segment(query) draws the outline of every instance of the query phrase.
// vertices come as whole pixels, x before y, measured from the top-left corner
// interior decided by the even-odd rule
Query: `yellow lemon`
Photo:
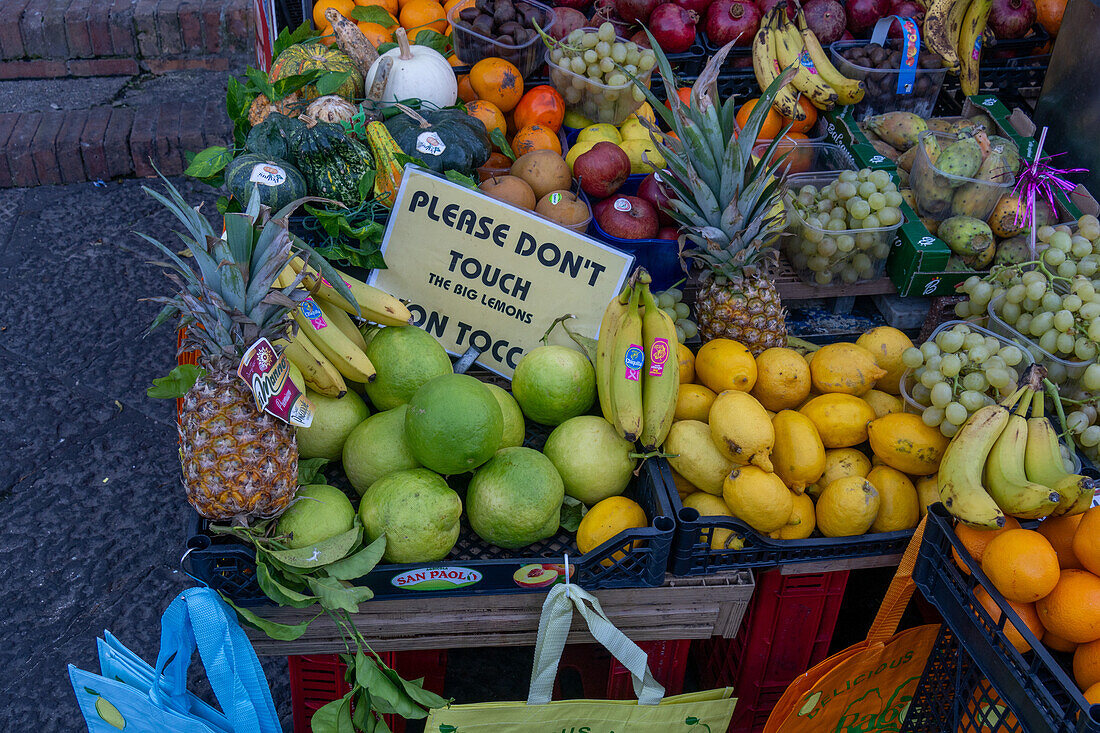
[[[725,479],[722,494],[725,501],[735,516],[760,532],[766,534],[778,530],[789,522],[794,505],[793,494],[775,474],[763,470],[755,466],[741,466],[733,470]]]
[[[822,393],[840,393],[861,396],[874,387],[876,381],[887,373],[875,363],[872,354],[862,347],[855,344],[842,342],[827,345],[816,351],[810,363],[810,367],[813,386]]]
[[[877,366],[887,373],[876,381],[876,388],[893,395],[900,395],[900,380],[906,368],[901,359],[901,355],[905,350],[914,346],[910,338],[898,329],[888,326],[875,327],[863,334],[856,340],[856,344],[870,352]]]
[[[792,491],[801,495],[807,486],[819,480],[825,468],[825,450],[813,422],[806,416],[792,410],[781,410],[772,420],[775,436],[775,442],[770,458],[774,467],[774,471]]]
[[[579,113],[573,110],[567,110],[563,118],[563,126],[575,129],[582,129],[593,124],[593,122]]]
[[[865,479],[876,488],[880,498],[880,506],[871,527],[871,532],[891,532],[915,528],[919,520],[919,502],[917,492],[913,484],[905,474],[887,466],[880,466],[872,469]]]
[[[678,344],[677,349],[679,365],[679,380],[681,384],[695,382],[695,355],[688,347],[683,344]]]
[[[920,416],[908,413],[894,413],[872,421],[868,427],[868,438],[873,452],[883,463],[904,473],[916,476],[929,475],[936,472],[949,441],[938,428],[926,425]]]
[[[626,153],[631,162],[631,174],[646,174],[664,169],[666,165],[665,160],[653,141],[648,139],[648,130],[646,139],[624,139],[620,146]]]
[[[757,377],[751,393],[765,408],[774,411],[796,408],[806,400],[811,388],[811,377],[809,365],[798,352],[788,348],[773,347],[766,350],[756,357]]]
[[[838,478],[849,476],[857,476],[866,477],[872,467],[872,462],[859,450],[855,448],[839,448],[825,450],[825,468],[818,481],[805,490],[816,499],[824,487]]]
[[[602,500],[589,509],[582,519],[577,531],[577,547],[583,553],[587,553],[629,528],[639,528],[648,526],[648,519],[643,509],[636,502],[621,496],[617,496]],[[602,561],[603,565],[610,566],[625,555],[620,551],[615,553],[608,559]]]
[[[816,504],[816,513],[817,527],[825,537],[839,537],[859,535],[869,530],[879,511],[880,498],[876,489],[867,479],[855,476],[838,479],[827,485],[822,492]]]
[[[680,384],[674,416],[674,420],[694,420],[705,422],[709,419],[709,410],[717,395],[705,386],[693,384]]]
[[[863,399],[870,404],[876,415],[876,418],[881,418],[888,414],[900,412],[904,412],[904,406],[900,398],[882,391],[876,389],[872,389],[862,396]]]
[[[798,410],[813,422],[826,448],[843,448],[857,445],[867,440],[868,424],[876,418],[873,408],[861,398],[846,394],[825,394],[812,398]]]
[[[934,475],[916,478],[915,486],[918,496],[918,508],[920,517],[924,517],[927,512],[928,507],[940,501],[940,496],[938,488],[938,479],[936,474],[932,474]]]
[[[808,494],[795,494],[793,498],[793,508],[791,516],[787,524],[770,534],[770,538],[784,540],[806,539],[811,536],[816,525],[816,512],[814,502]]]
[[[673,422],[663,447],[672,468],[697,489],[715,495],[721,495],[724,478],[734,465],[721,454],[712,439],[710,429],[706,423],[693,420],[681,420]]]
[[[709,415],[709,429],[713,442],[724,457],[740,465],[753,464],[768,472],[773,471],[773,465],[769,457],[775,442],[775,430],[764,408],[749,394],[735,390],[728,390],[719,394],[712,405]]]
[[[698,381],[717,393],[732,389],[747,392],[752,390],[757,380],[758,374],[757,364],[748,348],[739,342],[730,339],[718,338],[705,343],[699,350],[695,358],[695,373]]]
[[[636,114],[628,117],[620,126],[618,131],[623,141],[634,139],[650,141],[650,131],[639,119]]]
[[[703,492],[696,492],[685,499],[683,503],[685,508],[695,509],[701,517],[726,516],[733,517],[732,513],[722,498]],[[719,550],[731,549],[738,550],[743,548],[743,539],[732,531],[728,529],[715,527],[712,532],[710,545],[712,549]]]
[[[580,131],[575,142],[586,142],[590,141],[594,142],[605,141],[617,144],[621,143],[623,139],[618,129],[614,126],[608,123],[599,123],[589,125]]]

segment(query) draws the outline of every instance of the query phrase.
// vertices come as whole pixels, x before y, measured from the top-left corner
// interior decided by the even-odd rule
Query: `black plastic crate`
[[[364,579],[377,597],[473,595],[538,591],[546,589],[520,585],[513,577],[522,567],[533,564],[562,566],[568,553],[572,581],[585,589],[652,587],[663,584],[675,527],[666,486],[671,484],[671,470],[665,459],[647,459],[623,495],[639,503],[650,519],[650,526],[627,530],[586,554],[579,553],[574,534],[560,530],[556,536],[513,551],[489,544],[474,534],[463,515],[460,537],[448,557],[438,562],[407,564],[380,564]],[[194,577],[242,604],[270,603],[256,584],[254,550],[233,538],[208,532],[208,522],[194,513],[189,526],[184,568]],[[416,590],[415,584],[397,584],[400,577],[409,578],[409,573],[450,568],[480,576],[475,585],[449,590]],[[540,450],[549,432],[543,426],[529,427],[525,445]],[[341,486],[354,497],[354,490]]]
[[[1008,106],[1031,106],[1025,94],[1036,98],[1041,90],[1050,60],[1050,54],[1031,56],[1025,56],[988,62],[982,64],[979,70],[979,85],[978,94],[995,94]],[[941,89],[941,97],[945,95],[962,97],[957,77],[948,74]]]
[[[986,63],[991,65],[1020,57],[1036,56],[1050,53],[1050,48],[1046,45],[1051,42],[1051,37],[1041,25],[1036,22],[1028,35],[1021,38],[1002,40],[998,39],[990,33],[986,35],[987,40],[982,49],[982,58]]]
[[[941,503],[931,507],[913,578],[927,600],[941,613],[957,649],[953,666],[949,660],[947,642],[941,634],[944,645],[931,660],[913,702],[921,701],[921,716],[942,716],[958,724],[926,730],[1054,732],[1059,733],[1100,732],[1100,705],[1091,711],[1067,669],[1069,656],[1052,653],[1035,638],[974,561],[954,533],[951,518]],[[1008,707],[1016,718],[985,726],[975,712],[985,709],[974,702],[974,690],[983,691],[985,685]],[[974,589],[980,584],[1002,608],[1001,620],[995,623],[974,595]],[[1004,632],[1005,623],[1012,623],[1032,648],[1023,655],[1012,646]],[[970,574],[964,574],[953,559],[952,548],[966,564]]]

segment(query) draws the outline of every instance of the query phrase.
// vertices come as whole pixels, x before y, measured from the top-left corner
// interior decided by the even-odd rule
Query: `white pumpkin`
[[[457,81],[452,68],[444,56],[429,47],[418,45],[410,45],[404,29],[398,28],[394,36],[399,46],[384,53],[371,66],[365,78],[365,89],[370,90],[382,59],[391,58],[393,63],[380,101],[386,107],[406,99],[420,99],[442,108],[454,105],[458,96]]]

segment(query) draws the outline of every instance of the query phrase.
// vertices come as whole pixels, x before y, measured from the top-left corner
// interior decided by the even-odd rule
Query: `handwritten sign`
[[[406,167],[381,248],[389,269],[374,270],[369,283],[408,300],[416,324],[436,337],[451,354],[462,354],[472,346],[482,353],[478,363],[509,379],[522,354],[539,345],[539,340],[557,317],[569,313],[578,317],[570,325],[579,333],[595,338],[606,304],[622,290],[634,257],[517,208],[412,166]],[[553,343],[570,344],[568,337],[558,333]]]

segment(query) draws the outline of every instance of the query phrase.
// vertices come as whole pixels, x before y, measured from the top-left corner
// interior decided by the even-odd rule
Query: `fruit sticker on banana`
[[[625,371],[624,375],[627,380],[634,381],[639,381],[641,378],[641,372],[644,365],[644,353],[640,346],[632,344],[627,351],[624,359]]]

